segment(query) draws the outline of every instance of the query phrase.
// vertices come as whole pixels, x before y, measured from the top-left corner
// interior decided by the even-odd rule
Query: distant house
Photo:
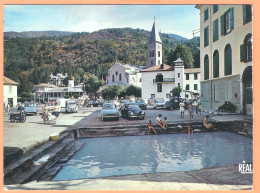
[[[210,5],[202,4],[195,7],[200,10],[200,56],[201,66],[201,99],[202,105],[206,108],[216,109],[220,106],[224,104],[225,101],[229,101],[236,106],[236,112],[240,112],[244,114],[252,115],[253,111],[252,66],[252,14],[252,5]]]
[[[60,74],[62,73],[58,73],[55,77],[51,72],[51,75],[49,77],[49,84],[52,84],[58,86],[65,86],[63,82],[63,80],[67,77],[67,73],[65,73],[65,75]]]
[[[200,96],[200,68],[192,68],[190,69],[184,69],[184,83],[183,92],[186,92],[185,96],[186,95],[188,95],[188,98],[193,98],[197,96]]]
[[[74,80],[69,80],[69,82],[68,87],[59,87],[55,85],[51,84],[42,84],[36,85],[34,86],[35,96],[36,101],[42,101],[42,102],[47,100],[54,99],[65,98],[63,97],[67,95],[72,96],[75,94],[79,94],[77,95],[82,96],[83,94],[83,85],[74,86]]]
[[[11,104],[11,106],[16,106],[17,104],[17,89],[18,83],[4,76],[4,105],[6,107],[9,101]]]
[[[127,64],[123,64],[116,62],[115,62],[113,66],[108,70],[108,74],[106,78],[106,85],[113,85],[117,84],[118,85],[122,85],[126,86],[133,85],[137,87],[141,87],[142,84],[141,73],[140,71],[144,68],[143,67]]]

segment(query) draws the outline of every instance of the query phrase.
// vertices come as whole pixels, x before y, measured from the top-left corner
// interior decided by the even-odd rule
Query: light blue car
[[[102,121],[106,120],[107,119],[114,119],[119,120],[119,112],[117,108],[115,103],[104,103],[101,111],[101,117]]]
[[[36,103],[32,102],[25,102],[24,105],[25,110],[26,114],[32,114],[37,115],[37,112]]]
[[[163,98],[156,98],[155,100],[154,98],[153,104],[153,108],[157,109],[162,108],[166,108],[165,103]]]

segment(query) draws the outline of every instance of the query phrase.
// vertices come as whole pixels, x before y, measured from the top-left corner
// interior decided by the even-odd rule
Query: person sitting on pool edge
[[[150,119],[149,122],[147,124],[148,128],[148,132],[150,132],[151,128],[154,132],[156,136],[157,134],[155,130],[151,121]]]
[[[216,130],[216,128],[214,128],[213,124],[208,122],[209,115],[208,117],[208,115],[204,118],[203,125],[209,130]]]
[[[165,130],[166,130],[165,125],[166,124],[162,121],[161,117],[163,116],[160,114],[159,114],[156,120],[157,125],[158,125]]]

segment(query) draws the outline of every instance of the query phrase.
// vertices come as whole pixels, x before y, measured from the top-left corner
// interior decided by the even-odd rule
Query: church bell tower
[[[155,21],[154,21],[151,33],[149,39],[147,43],[148,55],[148,67],[156,66],[157,65],[161,65],[162,63],[162,44],[163,44],[160,38],[159,32],[158,31],[156,27]]]

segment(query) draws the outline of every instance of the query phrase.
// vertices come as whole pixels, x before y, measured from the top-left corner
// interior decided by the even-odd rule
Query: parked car
[[[37,115],[38,111],[37,113],[36,103],[32,102],[26,102],[24,103],[25,113],[28,114],[32,114]]]
[[[126,99],[122,99],[120,102],[119,108],[121,111],[121,109],[124,104],[134,102],[132,100]]]
[[[98,101],[94,100],[90,100],[85,104],[86,107],[90,107],[93,106],[94,107],[98,107],[99,103]]]
[[[179,105],[180,101],[177,97],[173,97],[175,98],[171,98],[169,101],[168,100],[165,104],[166,109],[171,110],[169,109],[174,109],[179,108]]]
[[[140,109],[137,103],[126,103],[122,106],[121,111],[121,116],[129,119],[130,118],[137,118],[144,119],[145,116],[145,112]]]
[[[137,99],[136,102],[140,108],[140,109],[145,110],[147,109],[147,105],[143,99]]]
[[[74,113],[78,112],[78,108],[77,104],[75,100],[67,100],[66,103],[66,112],[76,112]]]
[[[157,109],[161,108],[165,108],[165,103],[163,98],[155,98],[153,101],[153,108]]]
[[[106,120],[107,119],[114,119],[119,120],[119,112],[117,108],[115,103],[104,103],[101,111],[101,117],[102,121]]]
[[[54,107],[56,102],[48,102],[48,106],[50,111],[53,111]]]

